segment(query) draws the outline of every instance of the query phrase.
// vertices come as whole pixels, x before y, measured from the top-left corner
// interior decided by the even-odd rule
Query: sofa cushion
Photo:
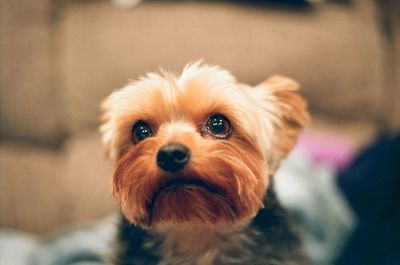
[[[68,212],[62,199],[65,193],[61,180],[62,164],[56,151],[32,147],[12,142],[1,142],[0,148],[0,226],[14,228],[22,228],[29,231],[42,232],[49,228],[54,227],[57,223],[62,223],[63,219]]]
[[[382,47],[374,6],[371,1],[355,1],[350,5],[340,5],[329,2],[309,10],[269,9],[251,5],[209,2],[145,2],[131,9],[117,9],[108,3],[74,4],[65,10],[64,19],[61,25],[63,49],[62,54],[67,92],[67,105],[70,125],[74,128],[97,125],[99,113],[98,103],[113,90],[121,87],[130,79],[134,79],[148,71],[157,70],[159,66],[179,72],[187,62],[203,58],[206,62],[218,64],[232,71],[240,81],[254,84],[275,73],[288,75],[298,80],[303,86],[303,92],[309,100],[312,108],[328,113],[351,118],[360,118],[373,119],[379,112],[378,108],[381,100],[382,80]]]
[[[396,0],[388,0],[384,1],[379,1],[382,11],[381,17],[382,17],[385,29],[386,37],[386,41],[390,44],[386,52],[386,64],[387,70],[385,71],[387,78],[386,84],[388,93],[385,96],[383,105],[385,108],[383,109],[384,117],[387,123],[393,131],[400,131],[400,106],[399,102],[400,94],[400,15],[400,2]]]
[[[7,1],[1,0],[0,5],[0,86],[0,137],[5,138],[21,138],[36,142],[55,144],[64,136],[63,125],[63,110],[61,106],[61,90],[55,84],[56,72],[54,68],[52,54],[53,49],[51,35],[51,0],[40,0],[36,1],[22,0]]]
[[[11,142],[1,142],[0,147],[0,227],[16,228],[37,233],[49,232],[66,225],[76,224],[85,221],[94,220],[113,212],[115,208],[111,195],[111,164],[106,159],[100,143],[100,138],[97,132],[76,135],[66,142],[62,150],[55,150]]]

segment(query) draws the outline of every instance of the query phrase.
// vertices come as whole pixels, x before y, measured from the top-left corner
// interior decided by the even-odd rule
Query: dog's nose
[[[170,172],[175,172],[182,169],[186,165],[189,160],[190,156],[190,150],[185,146],[181,144],[169,144],[160,148],[157,154],[157,165],[165,171]]]

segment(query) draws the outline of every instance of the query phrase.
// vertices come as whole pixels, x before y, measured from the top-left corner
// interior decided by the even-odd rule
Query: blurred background
[[[111,175],[111,164],[105,157],[97,129],[99,122],[99,104],[110,92],[149,71],[156,71],[161,67],[180,73],[185,64],[203,58],[208,63],[217,64],[231,71],[240,81],[254,85],[275,73],[293,77],[302,84],[301,93],[307,98],[314,121],[307,130],[300,143],[316,164],[327,164],[337,172],[345,169],[356,154],[380,135],[397,132],[400,127],[400,2],[396,0],[255,1],[221,1],[37,0],[0,0],[0,226],[4,229],[14,229],[43,236],[51,235],[63,228],[98,220],[117,210],[110,193]]]

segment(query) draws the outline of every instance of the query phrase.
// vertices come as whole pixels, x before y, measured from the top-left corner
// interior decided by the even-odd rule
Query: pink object
[[[356,152],[355,147],[351,140],[342,136],[319,132],[311,132],[309,131],[304,133],[300,137],[299,142],[297,147],[299,150],[308,154],[313,161],[319,164],[328,164],[332,166],[338,170],[342,170],[346,168],[350,163],[354,157]]]

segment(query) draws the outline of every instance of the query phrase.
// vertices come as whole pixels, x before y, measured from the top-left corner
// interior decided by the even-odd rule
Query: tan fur
[[[276,124],[277,142],[277,150],[282,158],[286,157],[293,148],[297,141],[297,137],[305,126],[309,123],[310,119],[307,109],[307,104],[303,97],[300,96],[297,92],[300,86],[297,82],[287,77],[277,75],[269,78],[257,86],[259,88],[268,90],[272,92],[276,99],[276,104],[279,109],[275,115],[279,117],[280,121]]]
[[[230,73],[218,67],[196,63],[186,67],[181,76],[177,77],[165,71],[160,75],[150,74],[143,78],[110,95],[103,103],[103,123],[100,129],[103,135],[103,141],[114,164],[113,194],[119,202],[124,214],[130,222],[145,227],[153,227],[164,223],[179,224],[198,222],[212,226],[218,223],[230,224],[247,220],[255,215],[263,205],[262,200],[269,185],[269,176],[273,174],[279,161],[294,147],[298,135],[309,119],[305,101],[296,92],[298,84],[292,80],[281,76],[274,76],[255,87],[238,84]],[[191,150],[192,157],[184,170],[173,175],[165,173],[156,166],[156,155],[160,147],[169,143],[182,143]],[[209,135],[202,134],[203,125],[209,116],[216,113],[225,115],[229,120],[233,129],[227,139],[216,139]],[[132,142],[132,126],[139,120],[147,122],[153,130],[153,136],[136,144]],[[165,183],[173,178],[199,179],[209,187],[190,186],[172,190],[158,190]]]
[[[263,125],[266,131],[274,132],[264,136],[270,138],[269,143],[274,151],[267,157],[270,167],[271,173],[273,173],[279,165],[280,161],[287,156],[297,143],[297,139],[302,130],[310,121],[310,117],[307,108],[307,104],[303,97],[297,93],[300,85],[295,81],[287,77],[276,75],[267,79],[253,88],[252,93],[260,107],[260,111],[263,115],[264,121]]]

